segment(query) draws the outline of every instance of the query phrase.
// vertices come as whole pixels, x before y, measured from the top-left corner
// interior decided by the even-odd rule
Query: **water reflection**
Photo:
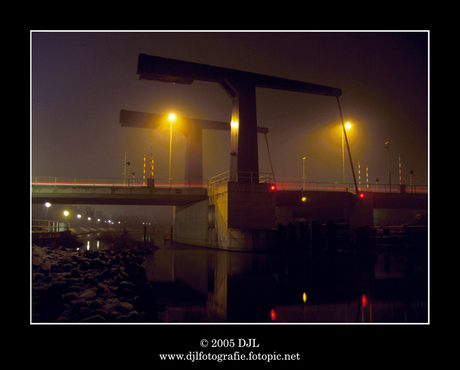
[[[427,258],[425,249],[404,248],[366,252],[331,250],[294,250],[272,253],[250,253],[232,252],[185,246],[169,246],[165,247],[148,256],[144,264],[148,278],[154,285],[162,307],[161,319],[166,322],[380,322],[427,322]],[[366,305],[362,301],[363,294],[366,298]]]
[[[102,242],[95,238],[101,234],[97,233],[95,234],[83,234],[78,236],[79,241],[83,243],[83,245],[79,248],[76,250],[82,250],[95,251],[102,250],[106,249],[106,245]]]

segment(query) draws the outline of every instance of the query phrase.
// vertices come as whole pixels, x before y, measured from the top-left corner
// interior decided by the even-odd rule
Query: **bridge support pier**
[[[270,184],[266,183],[246,182],[224,182],[208,189],[208,200],[176,207],[174,213],[173,242],[228,250],[245,251],[260,250],[270,248],[275,240],[274,235],[276,231],[275,196],[270,190]]]

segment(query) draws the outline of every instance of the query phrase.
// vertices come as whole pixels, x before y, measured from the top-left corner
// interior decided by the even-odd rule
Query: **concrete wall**
[[[210,213],[209,200],[174,207],[173,242],[200,246],[209,247],[215,247],[217,241],[214,228],[208,228],[208,211]]]
[[[252,250],[265,249],[273,244],[273,232],[270,228],[276,228],[275,205],[275,195],[270,192],[269,184],[226,182],[209,189],[209,200],[175,207],[174,214],[173,242],[230,250]]]
[[[215,208],[215,228],[219,248],[230,250],[250,250],[265,249],[269,247],[273,241],[272,235],[268,229],[276,227],[275,203],[275,195],[270,192],[269,184],[234,182],[227,182],[219,185],[209,191],[211,201]]]
[[[276,202],[275,193],[270,192],[270,184],[266,183],[232,182],[228,182],[228,227],[232,228],[247,229],[267,229],[276,227],[276,216],[275,214]]]

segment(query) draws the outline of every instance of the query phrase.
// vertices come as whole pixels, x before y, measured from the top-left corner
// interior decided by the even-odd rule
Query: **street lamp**
[[[69,214],[69,213],[66,209],[63,213],[66,218]]]
[[[46,212],[45,219],[49,218],[48,217],[48,210],[51,205],[51,203],[47,202],[45,204],[46,210]]]
[[[345,163],[344,156],[345,158],[344,149],[344,133],[343,129],[341,130],[342,134],[342,155],[343,173],[343,183],[345,183]],[[350,123],[351,122],[346,122],[345,126],[345,130],[350,130],[352,126]]]
[[[176,115],[174,113],[170,113],[168,117],[168,119],[170,122],[170,144],[169,163],[169,184],[171,187],[171,179],[172,181],[171,173],[172,151],[172,131],[173,123],[174,123],[176,119]]]

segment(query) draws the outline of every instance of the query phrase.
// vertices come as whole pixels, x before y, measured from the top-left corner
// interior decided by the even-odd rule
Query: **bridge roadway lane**
[[[174,206],[183,205],[200,201],[207,199],[207,188],[202,188],[186,187],[182,188],[132,187],[118,187],[110,186],[106,187],[72,186],[32,186],[32,204],[43,204],[47,202],[58,204],[95,204],[118,205],[165,205]]]

